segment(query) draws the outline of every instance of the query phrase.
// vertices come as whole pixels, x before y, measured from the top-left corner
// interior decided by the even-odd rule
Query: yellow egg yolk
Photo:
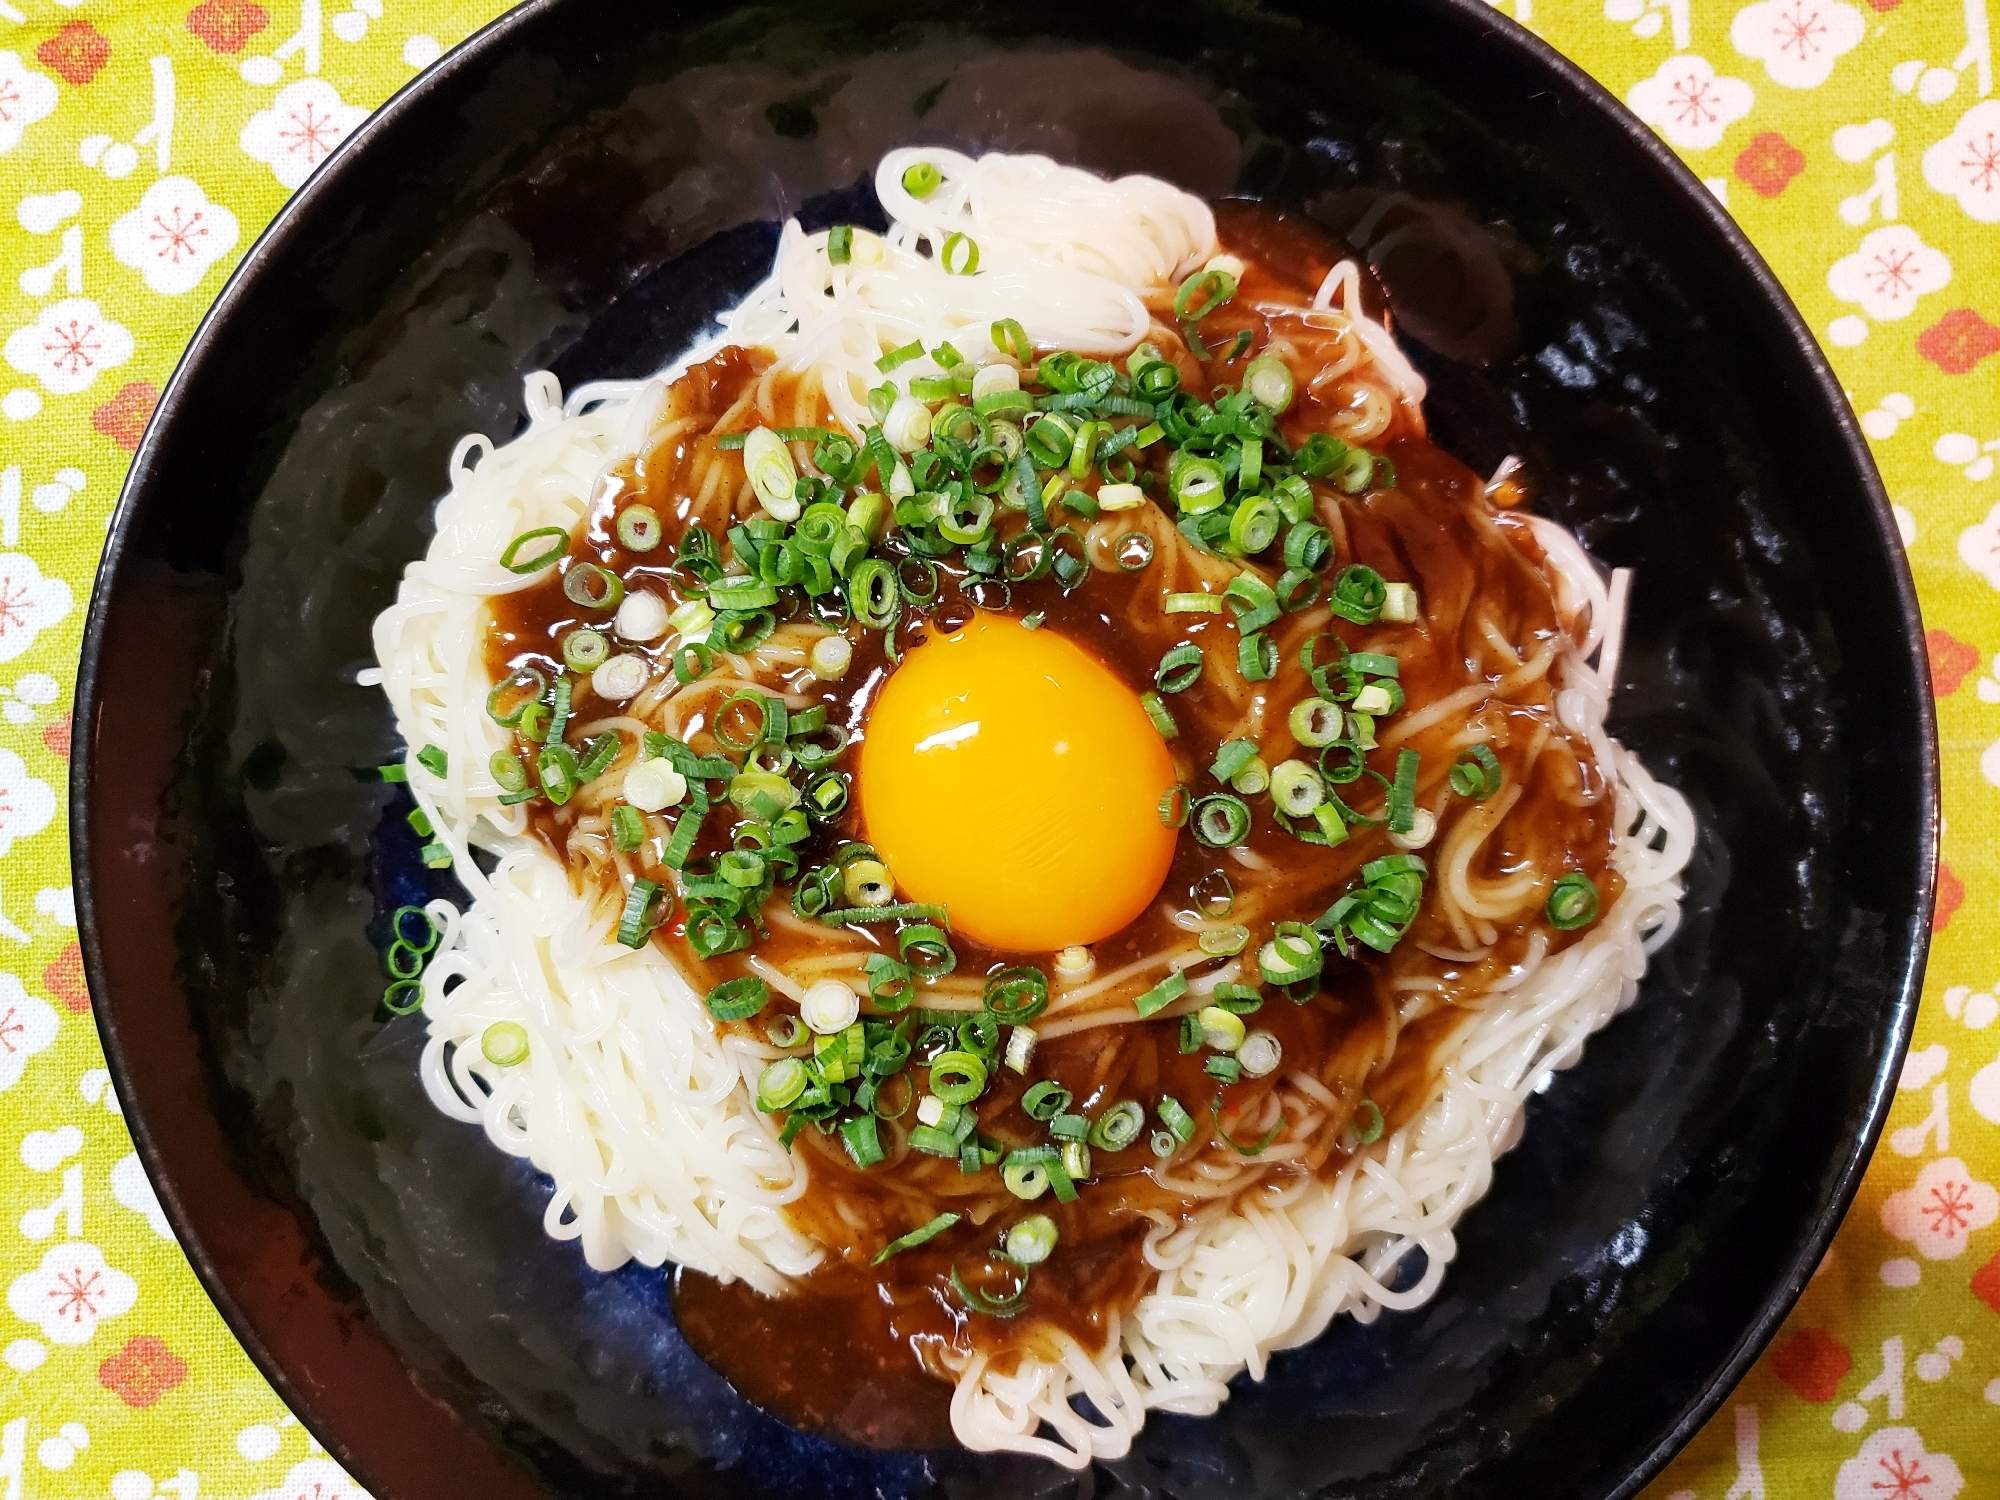
[[[1167,747],[1132,690],[1086,650],[1046,629],[1028,630],[1012,618],[982,618],[912,649],[885,683],[865,725],[860,752],[860,797],[868,838],[887,866],[903,899],[944,905],[954,930],[994,948],[1038,952],[1097,941],[1125,927],[1155,898],[1173,860],[1177,833],[1161,823],[1158,804],[1177,778]]]

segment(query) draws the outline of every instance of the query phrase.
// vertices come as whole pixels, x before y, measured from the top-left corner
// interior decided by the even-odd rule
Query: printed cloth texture
[[[0,0],[0,756],[0,1401],[0,1498],[363,1500],[256,1372],[193,1277],[132,1150],[92,1021],[76,937],[64,804],[73,692],[86,602],[119,485],[157,396],[203,311],[264,223],[372,108],[505,7],[485,0]],[[1501,0],[1500,10],[1574,58],[1671,144],[1761,247],[1823,343],[1881,464],[1921,597],[1942,731],[1945,833],[1932,958],[1913,1047],[1884,1139],[1837,1241],[1780,1334],[1718,1415],[1647,1493],[1651,1500],[2000,1500],[2000,785],[2000,96],[1994,89],[1994,0]]]

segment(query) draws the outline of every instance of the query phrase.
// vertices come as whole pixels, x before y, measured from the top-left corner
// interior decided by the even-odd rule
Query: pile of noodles
[[[434,540],[374,629],[380,676],[406,740],[448,750],[445,776],[410,762],[410,788],[448,846],[471,905],[431,904],[445,936],[422,981],[429,1034],[421,1071],[431,1100],[554,1180],[544,1226],[600,1269],[673,1261],[778,1294],[825,1253],[787,1221],[809,1171],[753,1105],[755,1077],[776,1050],[744,1035],[719,1036],[694,991],[661,950],[615,942],[621,873],[602,830],[613,787],[585,787],[566,853],[587,873],[580,896],[566,866],[529,835],[524,809],[501,806],[486,766],[507,735],[485,712],[488,603],[531,584],[497,563],[509,539],[536,527],[578,525],[602,469],[687,429],[664,381],[649,382],[582,387],[566,403],[550,375],[528,378],[529,428],[504,446],[471,435],[454,452]],[[1152,1282],[1101,1353],[1046,1330],[1048,1355],[968,1356],[951,1402],[954,1428],[967,1447],[1037,1453],[1073,1467],[1125,1452],[1149,1410],[1212,1413],[1239,1372],[1261,1376],[1272,1352],[1312,1340],[1341,1312],[1364,1320],[1429,1299],[1454,1255],[1453,1225],[1489,1185],[1493,1161],[1519,1135],[1525,1100],[1633,998],[1650,954],[1672,935],[1695,828],[1687,804],[1604,732],[1623,601],[1560,527],[1536,521],[1559,604],[1579,638],[1487,664],[1503,692],[1540,684],[1606,774],[1622,894],[1581,939],[1552,957],[1541,940],[1435,1050],[1436,1090],[1409,1122],[1356,1153],[1333,1179],[1276,1171],[1339,1102],[1311,1075],[1291,1074],[1266,1106],[1287,1132],[1258,1160],[1203,1153],[1154,1168],[1168,1187],[1215,1210],[1156,1228],[1143,1244]],[[944,184],[920,203],[900,187],[912,151],[885,157],[876,185],[895,226],[834,266],[824,235],[786,225],[771,278],[730,315],[722,342],[770,347],[781,360],[717,426],[805,424],[814,413],[773,408],[779,371],[807,371],[792,402],[824,401],[858,433],[883,350],[949,340],[975,364],[1003,358],[987,331],[996,319],[1017,318],[1036,344],[1109,357],[1127,352],[1155,326],[1147,301],[1215,253],[1214,221],[1201,201],[1147,177],[1106,181],[1035,157],[966,158],[926,149]],[[1375,385],[1347,439],[1366,444],[1396,416],[1419,425],[1423,385],[1383,327],[1360,314],[1354,266],[1335,266],[1307,316],[1342,336],[1343,378]],[[752,684],[782,693],[819,631],[796,622],[687,688],[665,673],[640,698],[581,730],[679,728],[710,699]],[[1476,953],[1511,908],[1468,874],[1504,810],[1458,820],[1435,850],[1432,894]],[[1191,929],[1186,941],[1126,969],[1058,989],[1043,1035],[1106,1023],[1105,1003],[1203,959]],[[1224,564],[1191,549],[1151,506],[1117,521],[1150,527],[1165,588],[1186,588]],[[762,975],[794,1000],[817,975],[859,969],[852,941],[818,928],[823,958]],[[484,1061],[478,1038],[496,1021],[518,1022],[531,1038],[526,1063],[501,1069]],[[695,519],[714,527],[743,501],[712,466]],[[954,232],[977,240],[981,275],[946,276],[937,258]],[[925,997],[932,1006],[977,1008],[977,981],[958,976]],[[1446,701],[1406,714],[1387,740],[1469,706]],[[1418,978],[1405,981],[1404,1024],[1433,1002]],[[1193,982],[1189,1003],[1240,974],[1228,965]],[[1092,560],[1112,567],[1107,530],[1089,537]],[[895,381],[937,372],[927,357],[898,368]],[[1423,1271],[1398,1290],[1414,1251]]]

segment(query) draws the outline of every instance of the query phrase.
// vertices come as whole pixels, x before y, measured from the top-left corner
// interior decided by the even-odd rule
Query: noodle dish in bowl
[[[466,892],[397,910],[384,1006],[423,1021],[422,1083],[433,1105],[549,1179],[544,1229],[598,1271],[659,1267],[688,1340],[745,1396],[790,1423],[864,1445],[1007,1451],[1074,1468],[1124,1455],[1153,1412],[1203,1416],[1339,1317],[1367,1322],[1423,1306],[1453,1274],[1454,1230],[1523,1130],[1524,1110],[1623,1008],[1678,923],[1697,821],[1685,798],[1606,731],[1631,575],[1599,568],[1567,529],[1525,512],[1512,458],[1485,477],[1430,440],[1420,377],[1350,254],[1308,221],[1137,175],[1108,178],[1040,156],[906,147],[882,157],[872,183],[890,228],[784,226],[769,276],[678,362],[649,381],[527,382],[528,426],[505,443],[468,435],[453,454],[433,540],[375,624],[372,667],[410,751],[381,772],[408,785],[424,856]]]

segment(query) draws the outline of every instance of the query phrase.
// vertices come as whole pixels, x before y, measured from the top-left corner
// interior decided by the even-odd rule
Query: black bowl
[[[1714,1409],[1788,1309],[1839,1221],[1878,1131],[1913,1015],[1932,899],[1936,744],[1915,602],[1879,482],[1826,366],[1772,275],[1691,175],[1585,77],[1477,1],[1052,7],[974,0],[945,14],[844,0],[743,10],[631,0],[541,0],[507,16],[390,103],[294,198],[232,279],[168,389],[131,473],[92,606],[79,699],[73,833],[86,961],[106,1045],[145,1163],[200,1275],[253,1357],[314,1431],[383,1500],[518,1496],[1084,1494],[1118,1486],[1178,1496],[1631,1494]],[[523,371],[551,366],[566,380],[650,371],[762,273],[784,214],[853,216],[880,150],[918,140],[1032,150],[1300,209],[1370,250],[1432,390],[1433,431],[1476,467],[1521,454],[1545,509],[1638,580],[1612,728],[1691,799],[1702,821],[1685,927],[1656,961],[1640,998],[1532,1108],[1524,1143],[1503,1160],[1436,1301],[1287,1354],[1209,1421],[1155,1417],[1130,1458],[1085,1476],[980,1455],[867,1453],[795,1433],[736,1398],[680,1341],[658,1273],[594,1274],[538,1228],[545,1183],[427,1105],[415,1077],[422,1023],[377,1014],[385,913],[442,885],[418,864],[396,791],[351,774],[399,753],[381,694],[354,685],[374,616],[423,545],[454,438],[515,430]]]

